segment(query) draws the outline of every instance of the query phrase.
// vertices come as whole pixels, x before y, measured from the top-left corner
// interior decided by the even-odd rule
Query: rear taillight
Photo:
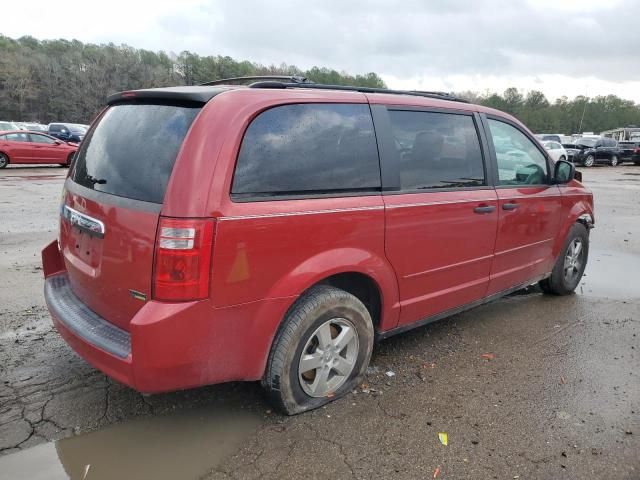
[[[640,148],[636,148],[634,151],[634,153],[640,154]]]
[[[178,219],[161,217],[156,240],[155,263],[153,279],[153,297],[158,300],[175,301],[183,301],[203,299],[208,297],[212,247],[214,232],[214,219]]]

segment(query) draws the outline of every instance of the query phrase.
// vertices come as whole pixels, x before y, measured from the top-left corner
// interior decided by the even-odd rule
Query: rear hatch
[[[127,331],[131,319],[151,295],[151,290],[155,237],[164,196],[177,157],[186,135],[202,105],[197,103],[137,102],[116,103],[106,110],[84,140],[78,152],[74,168],[66,182],[60,222],[60,243],[72,290],[89,308],[108,321]]]

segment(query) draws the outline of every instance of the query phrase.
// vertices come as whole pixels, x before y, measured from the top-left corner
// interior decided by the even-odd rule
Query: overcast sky
[[[16,38],[28,34],[40,39],[64,38],[99,43],[108,42],[125,43],[134,47],[177,52],[188,50],[204,55],[225,55],[266,64],[286,62],[300,67],[325,66],[353,73],[377,72],[389,87],[454,91],[468,90],[501,92],[509,86],[541,90],[552,100],[560,96],[613,94],[640,102],[640,0],[422,0],[395,2],[388,0],[327,0],[318,2],[235,0],[160,0],[148,1],[122,0],[73,2],[62,9],[48,1],[30,0],[27,14],[24,8],[3,8],[0,33]]]

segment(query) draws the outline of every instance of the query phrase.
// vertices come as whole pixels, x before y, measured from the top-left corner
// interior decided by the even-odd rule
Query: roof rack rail
[[[290,82],[292,83],[280,82],[259,81],[249,85],[249,88],[305,88],[329,90],[354,91],[364,93],[376,93],[417,96],[468,103],[468,101],[449,93],[444,92],[432,91],[406,90],[395,90],[383,88],[320,84],[307,81],[300,83]]]
[[[259,81],[258,83],[262,83],[261,81],[278,81],[282,82],[286,81],[295,84],[308,83],[308,78],[301,76],[272,75],[271,75],[266,76],[253,76],[235,77],[211,81],[200,84],[200,86],[206,86],[223,85],[231,83],[237,83],[249,81]]]

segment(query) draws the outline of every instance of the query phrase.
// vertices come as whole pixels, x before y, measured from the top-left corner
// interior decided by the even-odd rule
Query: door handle
[[[474,212],[480,214],[484,214],[493,212],[495,210],[495,206],[479,206],[474,208]]]
[[[519,206],[517,203],[513,202],[509,203],[504,203],[501,207],[505,210],[514,210],[518,208]]]

